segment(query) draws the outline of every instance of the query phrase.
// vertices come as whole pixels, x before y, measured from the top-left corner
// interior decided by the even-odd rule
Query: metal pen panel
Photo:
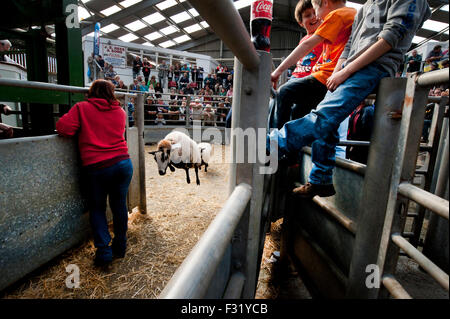
[[[449,201],[442,198],[426,191],[420,188],[409,183],[401,183],[398,187],[398,193],[412,200],[430,210],[447,219],[449,219]]]
[[[163,299],[176,299],[203,298],[208,290],[211,281],[231,241],[234,232],[245,211],[250,199],[252,192],[252,188],[247,184],[243,183],[237,186],[226,202],[224,206],[209,226],[198,242],[177,270],[169,282],[161,293],[159,298]]]
[[[449,276],[442,270],[426,257],[418,250],[413,246],[404,238],[398,234],[392,234],[391,239],[398,247],[402,249],[412,258],[425,270],[444,288],[448,291],[449,289]]]

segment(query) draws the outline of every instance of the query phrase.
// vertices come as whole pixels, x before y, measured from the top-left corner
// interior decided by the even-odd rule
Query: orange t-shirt
[[[327,80],[332,74],[335,67],[340,56],[343,51],[352,31],[352,25],[357,12],[354,8],[344,7],[330,12],[325,18],[314,34],[318,35],[325,39],[322,55],[321,57],[322,63],[318,63],[313,67],[312,76],[325,85]]]

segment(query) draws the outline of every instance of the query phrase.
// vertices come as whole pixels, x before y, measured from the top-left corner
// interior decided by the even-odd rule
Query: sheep
[[[204,143],[198,143],[198,147],[200,151],[201,159],[201,166],[205,165],[205,172],[207,172],[207,168],[212,154],[212,149],[211,144],[202,142]]]
[[[200,185],[200,181],[198,175],[198,170],[201,165],[201,158],[200,151],[196,142],[191,139],[188,135],[178,131],[173,131],[167,135],[163,140],[159,141],[157,146],[157,150],[148,153],[154,155],[154,158],[158,165],[159,175],[165,175],[168,166],[172,172],[176,171],[174,167],[184,169],[186,173],[186,181],[190,185],[189,168],[195,168],[196,180],[197,185]]]

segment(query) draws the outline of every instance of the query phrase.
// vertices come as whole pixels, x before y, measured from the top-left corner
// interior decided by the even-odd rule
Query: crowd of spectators
[[[186,114],[190,121],[200,121],[205,125],[225,125],[225,121],[231,106],[231,101],[233,94],[233,70],[229,70],[227,66],[220,64],[210,73],[206,73],[202,67],[192,66],[186,63],[182,64],[168,65],[163,61],[157,67],[146,58],[134,57],[132,66],[133,82],[127,85],[122,81],[112,65],[105,62],[101,56],[91,55],[88,59],[89,73],[90,80],[94,80],[94,68],[97,68],[96,72],[97,78],[101,77],[113,83],[118,90],[147,93],[147,98],[145,104],[145,125],[186,125]],[[128,107],[130,115],[134,110],[134,106],[131,102]],[[156,68],[157,75],[151,75],[151,70]]]

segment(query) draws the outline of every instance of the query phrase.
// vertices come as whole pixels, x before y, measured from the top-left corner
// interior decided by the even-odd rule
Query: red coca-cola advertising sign
[[[272,20],[273,5],[273,1],[263,0],[255,0],[257,1],[253,1],[252,5],[251,14],[251,19],[265,18],[266,19]]]

